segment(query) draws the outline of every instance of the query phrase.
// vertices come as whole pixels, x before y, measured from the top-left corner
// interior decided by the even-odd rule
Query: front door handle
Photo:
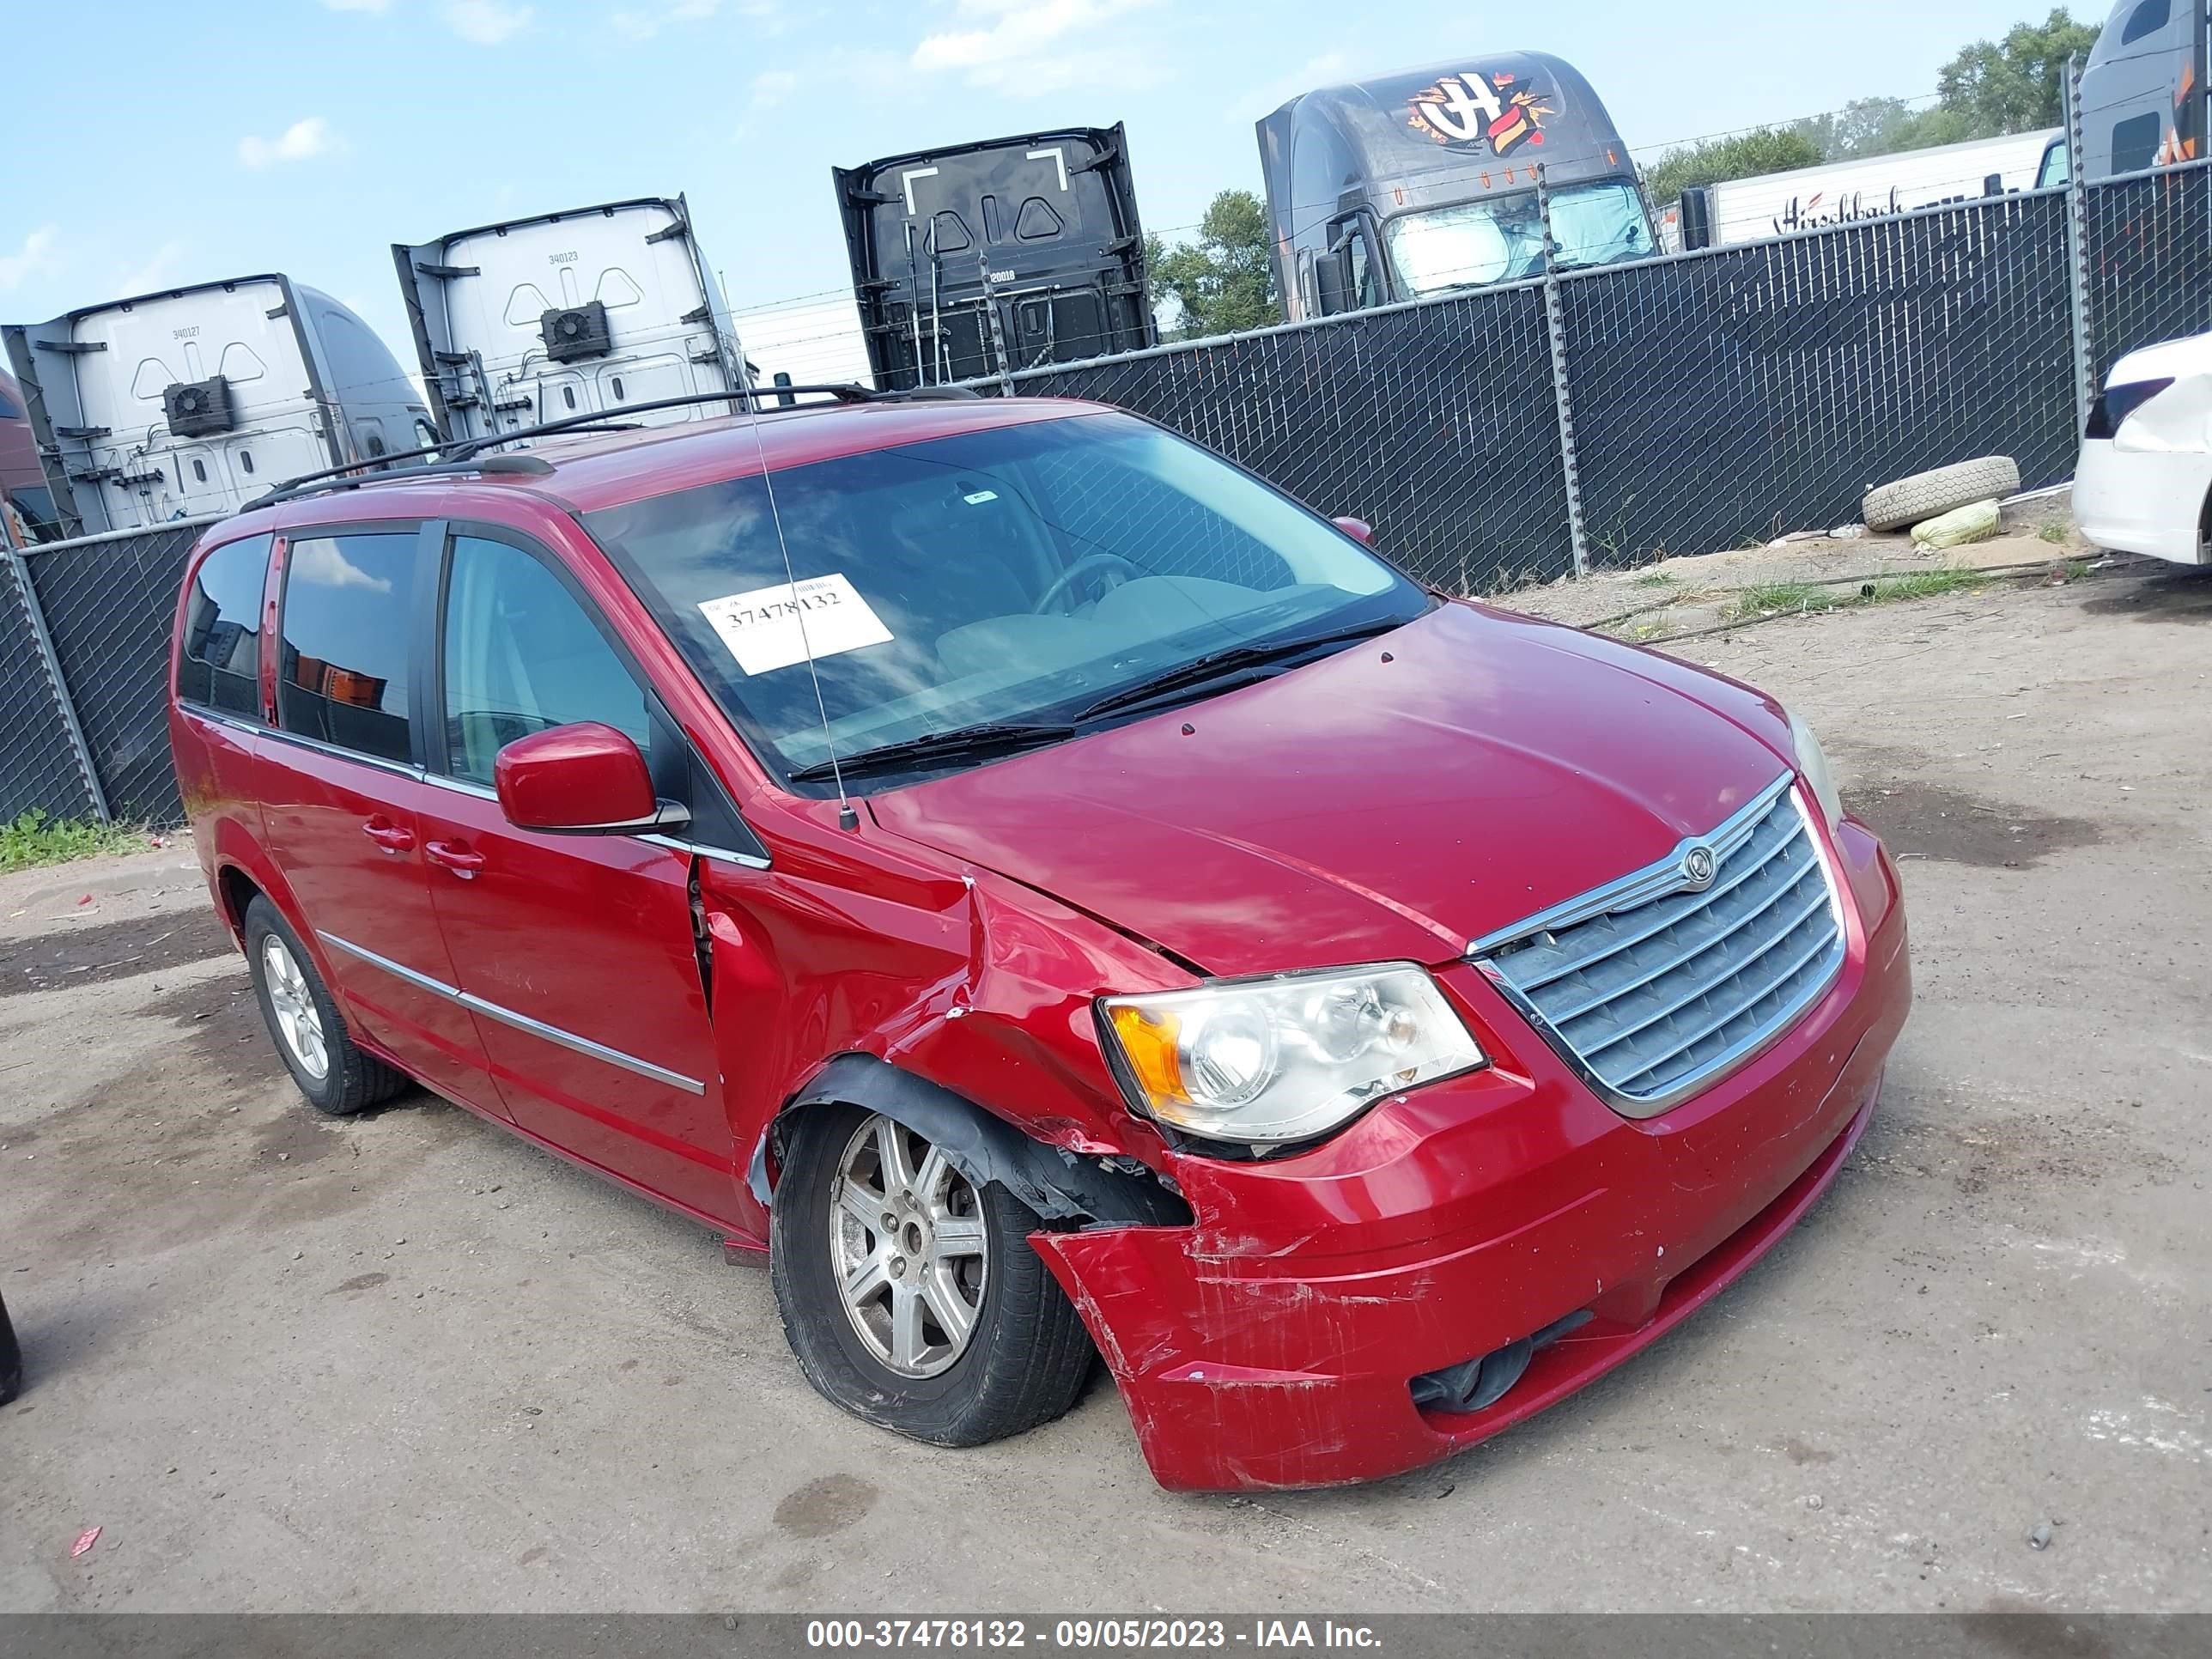
[[[464,845],[434,840],[425,843],[423,851],[429,860],[451,870],[462,879],[471,879],[486,863],[483,854],[469,849]]]
[[[416,839],[413,830],[380,815],[368,819],[362,826],[363,833],[384,852],[393,854],[404,853],[415,848]]]

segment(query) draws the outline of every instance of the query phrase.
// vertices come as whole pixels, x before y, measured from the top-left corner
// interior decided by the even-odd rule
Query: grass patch
[[[1880,580],[1873,585],[1875,591],[1871,596],[1861,595],[1861,601],[1875,603],[1933,597],[1984,586],[1989,578],[1978,570],[1946,568],[1908,574]]]
[[[2038,534],[2042,540],[2053,544],[2062,544],[2068,538],[2069,528],[2067,522],[2061,519],[2053,518],[2045,520],[2039,529]]]
[[[94,822],[55,819],[37,808],[21,813],[12,823],[0,824],[0,872],[59,864],[87,857],[135,850],[145,845],[145,832],[136,826],[105,825]]]
[[[1985,586],[1989,579],[1985,572],[1946,568],[1881,578],[1855,588],[1845,586],[1822,586],[1807,583],[1765,584],[1741,591],[1725,613],[1729,620],[1743,620],[1793,612],[1812,614],[1871,605],[1929,598]]]
[[[1848,590],[1820,587],[1811,584],[1785,582],[1759,585],[1740,591],[1728,613],[1734,618],[1744,618],[1789,612],[1823,611],[1835,608],[1850,597]]]
[[[1672,586],[1676,580],[1674,576],[1664,572],[1652,571],[1637,576],[1632,580],[1632,586],[1641,588],[1663,588]]]

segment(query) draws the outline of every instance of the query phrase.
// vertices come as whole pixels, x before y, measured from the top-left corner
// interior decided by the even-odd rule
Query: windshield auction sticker
[[[892,641],[892,634],[842,573],[833,574],[702,601],[698,607],[747,676],[757,676],[807,660],[810,653],[817,659]]]

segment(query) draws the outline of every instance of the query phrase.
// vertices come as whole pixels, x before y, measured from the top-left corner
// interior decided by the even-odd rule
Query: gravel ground
[[[898,1442],[841,1416],[807,1390],[786,1352],[764,1274],[723,1264],[714,1239],[422,1095],[343,1124],[307,1115],[275,1060],[227,943],[181,849],[0,878],[0,1285],[27,1350],[27,1392],[0,1416],[0,1610],[1006,1609],[2212,1609],[2212,1293],[2205,1267],[2212,1159],[2212,574],[2125,571],[1775,623],[1681,649],[1790,698],[1829,738],[1847,798],[1892,839],[1909,884],[1919,998],[1874,1127],[1832,1194],[1765,1262],[1680,1332],[1547,1415],[1437,1469],[1362,1490],[1248,1499],[1166,1496],[1148,1480],[1113,1389],[1100,1383],[1067,1419],[1002,1446],[955,1454]]]

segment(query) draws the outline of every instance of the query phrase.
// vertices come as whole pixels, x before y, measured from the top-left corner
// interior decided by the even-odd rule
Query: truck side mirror
[[[1713,203],[1711,186],[1692,186],[1683,190],[1677,207],[1681,247],[1685,251],[1695,251],[1712,246],[1714,238]]]
[[[1325,317],[1356,308],[1357,300],[1353,288],[1350,240],[1348,237],[1316,258],[1314,268],[1321,312]]]

